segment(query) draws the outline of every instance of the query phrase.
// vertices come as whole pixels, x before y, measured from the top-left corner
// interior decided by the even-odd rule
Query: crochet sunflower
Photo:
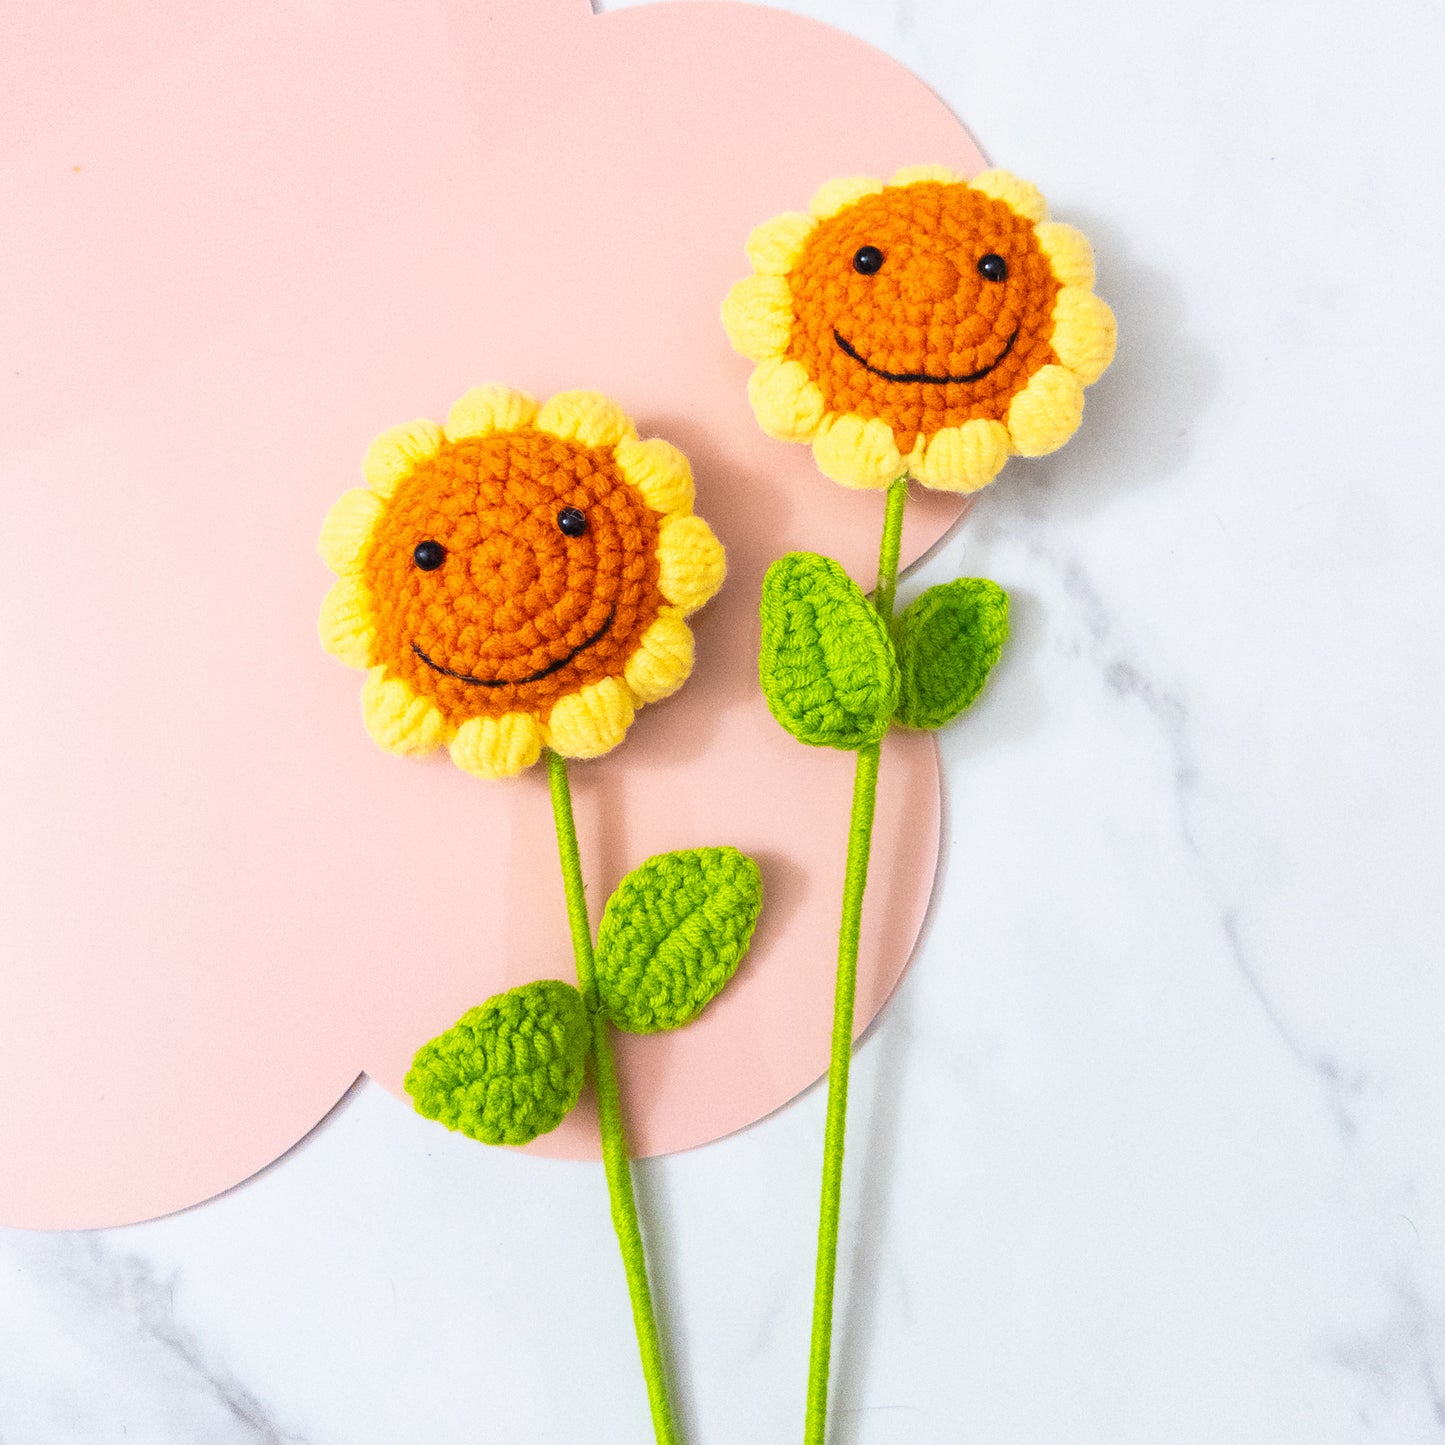
[[[367,486],[347,492],[332,508],[323,527],[319,552],[339,578],[324,602],[318,631],[328,652],[368,674],[362,693],[364,721],[376,743],[394,752],[418,755],[446,744],[456,765],[485,779],[512,776],[536,762],[544,746],[568,758],[598,757],[621,742],[639,705],[662,699],[682,685],[693,665],[693,638],[685,618],[712,597],[725,578],[724,552],[705,521],[693,514],[694,483],[686,457],[663,439],[641,440],[622,409],[594,392],[566,391],[541,404],[519,391],[489,385],[470,391],[453,406],[444,426],[423,420],[385,431],[370,447],[363,468]]]
[[[606,903],[594,944],[565,759],[598,757],[622,741],[639,705],[660,700],[679,688],[693,668],[693,639],[686,618],[711,598],[725,579],[724,549],[693,509],[694,481],[684,454],[662,439],[643,440],[617,405],[590,391],[561,392],[542,404],[518,391],[487,385],[464,394],[442,425],[423,420],[389,430],[373,441],[364,461],[365,486],[344,494],[325,519],[318,550],[338,577],[323,604],[318,632],[327,651],[368,675],[362,690],[364,724],[382,748],[421,755],[445,744],[458,767],[484,778],[512,777],[545,755],[578,984],[539,979],[486,1000],[418,1049],[404,1083],[419,1113],[483,1143],[520,1145],[557,1126],[577,1102],[589,1067],[595,1081],[603,1160],[658,1445],[678,1445],[633,1190],[611,1029],[648,1034],[689,1024],[726,985],[748,948],[762,901],[758,865],[732,847],[691,848],[654,856],[626,875]]]
[[[1090,242],[1074,228],[1051,220],[1039,189],[1004,170],[990,170],[968,181],[942,166],[900,170],[888,183],[872,178],[835,179],[818,189],[807,213],[784,213],[756,228],[746,246],[755,274],[734,285],[722,313],[734,349],[756,362],[748,392],[762,430],[782,440],[810,442],[822,473],[850,488],[884,488],[905,472],[929,487],[971,493],[994,479],[1011,453],[1034,457],[1053,451],[1070,438],[1083,417],[1084,389],[1103,373],[1114,354],[1115,326],[1111,309],[1096,295]]]
[[[1051,220],[1037,188],[1001,169],[967,180],[944,167],[900,170],[888,183],[866,177],[829,181],[816,192],[808,211],[781,215],[754,229],[745,247],[755,274],[733,285],[721,313],[732,347],[756,363],[747,390],[761,428],[781,440],[810,443],[821,472],[847,487],[886,489],[877,585],[870,599],[837,562],[814,552],[793,552],[775,561],[764,578],[759,673],[763,693],[777,722],[804,744],[854,750],[857,756],[839,942],[804,1445],[823,1445],[826,1429],[847,1094],[859,942],[882,740],[893,726],[934,731],[972,705],[1000,656],[1008,631],[1008,595],[988,578],[962,578],[928,589],[895,618],[901,535],[910,479],[943,491],[974,492],[994,480],[1011,454],[1040,457],[1072,437],[1082,420],[1085,388],[1103,374],[1115,352],[1115,321],[1109,307],[1095,295],[1092,247],[1079,231]]]

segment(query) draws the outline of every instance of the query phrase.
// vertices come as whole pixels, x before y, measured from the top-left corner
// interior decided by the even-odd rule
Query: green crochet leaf
[[[775,719],[802,743],[852,750],[878,741],[887,730],[896,707],[900,683],[898,667],[885,624],[859,588],[835,561],[812,553],[789,553],[773,563],[765,577],[762,595],[762,642],[758,669],[764,694]]]
[[[583,1083],[592,1034],[587,1013],[578,989],[557,980],[539,980],[497,995],[465,1014],[453,1027],[424,1045],[417,1053],[403,1084],[420,1114],[484,1143],[520,1145],[556,1127],[576,1103]]]
[[[902,681],[896,715],[898,723],[913,729],[935,730],[953,719],[976,699],[999,656],[1008,632],[1008,596],[994,581],[967,577],[928,589],[902,613],[894,632]]]
[[[650,859],[624,877],[606,905],[599,929],[596,960],[599,995],[615,1025],[630,1032],[649,1033],[677,1028],[693,1020],[731,978],[748,947],[761,905],[761,880],[756,863],[733,847],[717,847],[666,853]]]

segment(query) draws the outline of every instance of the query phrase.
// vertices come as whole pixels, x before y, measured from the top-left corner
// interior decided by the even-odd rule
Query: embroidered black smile
[[[1017,326],[1001,352],[991,363],[979,370],[963,375],[933,375],[923,372],[896,373],[884,370],[868,363],[848,341],[835,329],[833,333],[835,342],[841,350],[871,373],[893,382],[920,382],[934,384],[959,384],[976,382],[994,370],[1010,353],[1019,333]]]
[[[485,679],[450,669],[435,662],[416,643],[412,643],[412,650],[426,665],[441,674],[471,685],[483,687],[519,686],[543,679],[557,672],[602,638],[610,628],[615,618],[615,607],[599,629],[566,655],[533,674],[517,679]]]

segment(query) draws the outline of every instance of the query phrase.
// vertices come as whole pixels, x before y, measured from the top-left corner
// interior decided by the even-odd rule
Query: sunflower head
[[[368,674],[362,694],[365,725],[380,746],[399,753],[426,753],[445,743],[458,766],[482,777],[510,776],[535,763],[544,745],[572,758],[599,756],[621,741],[639,704],[659,700],[678,688],[691,671],[694,642],[685,618],[713,596],[724,578],[724,551],[705,522],[692,514],[693,482],[687,458],[664,440],[639,440],[631,422],[615,404],[591,392],[563,392],[541,405],[521,392],[493,386],[474,389],[456,402],[444,427],[424,420],[388,430],[373,443],[363,465],[367,486],[347,492],[327,514],[318,549],[338,578],[323,604],[319,631],[327,651]]]
[[[812,444],[818,466],[828,477],[851,487],[883,487],[906,472],[931,487],[968,493],[992,481],[1011,453],[1036,457],[1060,447],[1080,425],[1084,387],[1100,377],[1114,355],[1115,325],[1110,308],[1093,293],[1094,268],[1090,243],[1077,229],[1047,220],[1046,202],[1035,187],[1004,171],[990,170],[969,181],[941,167],[916,167],[897,173],[889,183],[863,177],[827,182],[814,197],[809,212],[781,214],[752,232],[746,249],[755,274],[735,284],[723,306],[723,321],[734,348],[757,363],[748,390],[759,423],[770,436]]]

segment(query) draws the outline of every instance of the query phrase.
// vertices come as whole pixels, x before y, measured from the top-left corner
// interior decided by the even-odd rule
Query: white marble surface
[[[1016,598],[1015,641],[988,694],[944,740],[950,813],[945,882],[931,932],[899,996],[857,1053],[836,1373],[837,1445],[1374,1445],[1445,1440],[1445,980],[1440,976],[1445,468],[1441,460],[1445,14],[1437,3],[1127,3],[811,0],[791,7],[851,29],[912,65],[951,102],[996,159],[1041,182],[1059,213],[1091,232],[1124,341],[1080,437],[1053,461],[1017,466],[903,591],[962,572],[995,576]],[[424,1129],[382,1091],[364,1083],[301,1147],[246,1187],[173,1219],[89,1235],[0,1234],[0,1441],[5,1445],[465,1445],[507,1441],[638,1445],[650,1435],[599,1170],[508,1156]],[[799,1439],[823,1093],[818,1089],[744,1135],[637,1171],[690,1442],[712,1445]]]

